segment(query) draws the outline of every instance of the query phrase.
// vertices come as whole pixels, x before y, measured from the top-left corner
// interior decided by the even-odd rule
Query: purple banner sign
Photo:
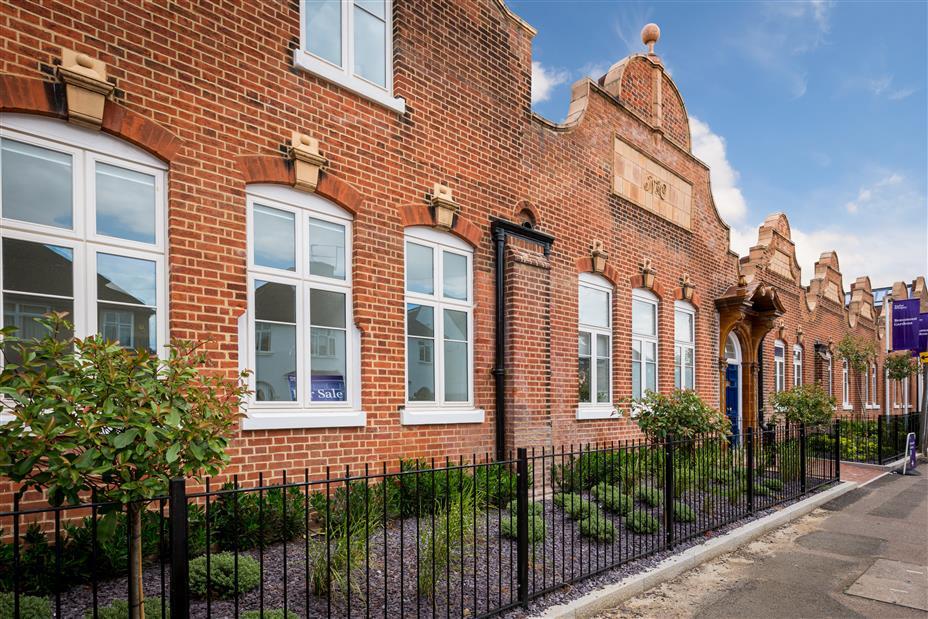
[[[918,352],[928,352],[928,313],[920,313],[918,321],[918,338],[919,342],[918,347]]]
[[[916,350],[919,344],[918,332],[919,308],[920,303],[919,299],[903,299],[892,302],[892,345],[893,351]]]

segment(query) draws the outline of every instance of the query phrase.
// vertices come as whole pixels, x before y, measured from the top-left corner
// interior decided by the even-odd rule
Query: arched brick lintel
[[[168,163],[174,158],[182,145],[181,140],[166,128],[111,100],[106,100],[101,130],[132,143]],[[63,119],[67,119],[67,106],[65,90],[58,84],[28,77],[4,74],[0,76],[0,112],[9,112],[41,115]]]
[[[683,296],[683,292],[682,288],[676,288],[674,291],[674,299],[677,301],[685,301],[692,305],[697,311],[700,309],[701,298],[698,292],[693,292],[691,299],[685,300]]]
[[[295,175],[292,162],[280,156],[260,155],[247,155],[238,157],[238,163],[246,184],[267,183],[293,186],[295,182]],[[320,173],[315,193],[337,204],[355,216],[360,212],[363,202],[362,195],[348,183],[323,170]]]
[[[616,268],[607,262],[604,267],[602,272],[597,273],[605,278],[614,286],[618,286],[620,279],[619,273]],[[583,273],[594,273],[592,257],[586,256],[577,259],[576,264],[576,270],[578,274]]]
[[[426,204],[412,204],[401,207],[400,214],[403,227],[420,226],[435,227],[431,209]],[[479,246],[482,234],[480,228],[464,217],[458,212],[454,218],[453,224],[449,232],[468,243],[475,248]]]
[[[665,295],[665,290],[661,282],[655,281],[650,291],[656,295],[659,300],[663,300]],[[643,275],[639,274],[630,277],[630,284],[633,289],[638,288],[645,288]]]

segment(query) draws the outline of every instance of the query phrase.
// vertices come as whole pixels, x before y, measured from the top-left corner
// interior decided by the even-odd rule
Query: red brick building
[[[776,388],[775,347],[785,355],[783,381],[793,383],[793,349],[802,350],[802,381],[841,381],[838,362],[824,363],[848,330],[884,342],[869,280],[861,276],[850,287],[849,303],[835,254],[823,254],[810,287],[803,287],[785,215],[768,218],[750,255],[741,259],[729,249],[729,230],[714,207],[707,166],[693,155],[684,100],[655,53],[656,29],[645,29],[649,50],[617,62],[603,78],[575,83],[567,121],[557,125],[530,111],[532,29],[498,0],[310,3],[240,0],[226,3],[85,1],[4,3],[0,11],[0,113],[4,322],[28,330],[31,317],[54,308],[72,313],[78,335],[100,332],[129,345],[160,347],[172,337],[209,340],[214,362],[229,372],[251,368],[254,394],[234,448],[234,465],[240,473],[446,455],[627,438],[637,434],[634,422],[615,412],[622,400],[650,389],[695,388],[708,402],[730,410],[742,427],[756,423],[767,393]],[[928,303],[923,278],[910,287],[898,284],[893,296],[915,294]]]

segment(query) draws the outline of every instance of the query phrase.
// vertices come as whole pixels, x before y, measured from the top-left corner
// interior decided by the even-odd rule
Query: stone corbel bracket
[[[57,76],[66,86],[68,121],[98,130],[102,124],[106,99],[111,95],[115,87],[106,80],[106,66],[103,62],[73,50],[62,48],[62,63],[57,69]]]
[[[435,226],[440,229],[448,231],[453,227],[455,215],[459,212],[460,207],[454,200],[452,190],[447,186],[436,183],[430,198],[430,202],[433,209]]]
[[[328,160],[320,153],[318,140],[306,134],[294,131],[292,135],[291,144],[289,151],[290,158],[294,163],[295,178],[294,187],[310,192],[315,192],[318,185],[320,171],[328,165]]]
[[[592,268],[595,273],[603,273],[606,266],[606,261],[608,258],[608,254],[604,249],[604,243],[600,240],[594,240],[591,247],[591,256]]]

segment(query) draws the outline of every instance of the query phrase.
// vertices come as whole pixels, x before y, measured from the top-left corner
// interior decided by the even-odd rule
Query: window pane
[[[652,391],[656,391],[656,364],[652,363],[645,363],[645,382],[644,389]]]
[[[255,319],[259,321],[269,321],[296,324],[296,288],[292,285],[256,280],[254,293],[255,303]]]
[[[310,323],[313,325],[340,328],[345,328],[346,322],[346,294],[324,290],[313,289],[310,293]]]
[[[386,87],[386,22],[356,5],[354,12],[354,70],[355,74],[382,87]]]
[[[645,335],[656,335],[656,306],[652,303],[634,299],[632,309],[633,314],[632,319],[632,328],[634,333]]]
[[[386,15],[385,0],[355,0],[355,5],[362,8],[373,15],[383,20],[385,20]]]
[[[408,292],[434,294],[433,250],[429,247],[407,242],[406,247],[406,286]]]
[[[579,360],[579,401],[585,403],[591,403],[591,387],[592,383],[591,368],[591,361],[589,357],[581,357]]]
[[[6,292],[4,296],[4,310],[3,325],[16,327],[16,336],[22,339],[29,340],[45,336],[48,332],[36,319],[50,312],[63,312],[68,314],[68,319],[73,321],[73,300],[12,293]],[[10,346],[4,346],[4,352],[6,363],[21,363],[21,356]],[[71,332],[61,334],[61,339],[68,339],[72,336]]]
[[[155,197],[155,178],[151,175],[103,163],[97,161],[95,178],[96,214],[96,230],[98,234],[147,243],[155,243],[156,210]]]
[[[156,309],[147,307],[135,307],[102,303],[98,303],[98,330],[105,339],[112,342],[117,342],[124,347],[128,348],[147,349],[154,352],[157,346]]]
[[[774,355],[776,359],[780,359],[784,358],[785,354],[784,348],[782,346],[776,345],[774,349]]]
[[[0,201],[3,217],[39,224],[69,229],[73,228],[72,167],[72,155],[6,139],[0,145],[0,168],[2,172]]]
[[[610,366],[609,359],[598,358],[596,362],[597,373],[596,378],[597,402],[604,403],[610,401]]]
[[[256,265],[291,271],[295,271],[295,232],[294,225],[295,217],[293,213],[256,204],[253,212],[254,226],[254,261]]]
[[[309,236],[310,274],[315,275],[334,278],[342,280],[346,279],[345,242],[345,226],[338,224],[311,218],[309,222]]]
[[[580,286],[579,291],[579,319],[580,323],[600,327],[608,328],[609,324],[609,295],[607,292],[585,286]]]
[[[596,357],[609,359],[611,353],[610,337],[606,335],[598,334],[596,342]]]
[[[684,388],[682,382],[682,378],[681,374],[682,370],[680,363],[675,363],[674,370],[674,380],[675,388]]]
[[[73,251],[67,248],[45,244],[6,238],[2,240],[3,246],[3,290],[10,290],[68,297],[73,297]]]
[[[445,310],[444,315],[444,338],[448,340],[468,341],[468,326],[467,313],[462,311],[452,310]]]
[[[467,297],[467,257],[462,255],[448,252],[443,252],[443,295],[449,298],[465,300]]]
[[[679,341],[689,342],[693,342],[693,315],[688,312],[682,311],[675,311],[675,339]]]
[[[98,299],[104,301],[112,301],[153,306],[157,304],[156,286],[156,263],[152,261],[100,253],[97,256],[97,279]]]
[[[644,361],[649,362],[656,362],[656,344],[653,342],[643,342]]]
[[[315,327],[311,328],[311,400],[315,402],[343,402],[347,400],[347,373],[346,332],[342,330]]]
[[[434,337],[434,311],[432,307],[415,304],[407,304],[407,334],[411,336]]]
[[[586,332],[579,332],[579,355],[588,357],[592,355],[591,342],[591,334]]]
[[[267,350],[256,347],[255,393],[257,401],[296,401],[298,393],[296,373],[296,325],[265,323],[259,321],[255,323],[256,329],[267,335]],[[281,286],[277,284],[268,284],[272,286]]]
[[[641,361],[641,354],[642,342],[639,340],[632,340],[632,357],[633,361]]]
[[[342,44],[341,40],[342,28],[341,23],[342,17],[341,0],[313,0],[303,3],[306,19],[305,27],[307,42],[307,51],[338,66],[342,66]]]
[[[444,375],[445,401],[459,402],[468,400],[468,344],[464,342],[446,341],[444,343]]]
[[[694,368],[691,366],[686,366],[684,369],[684,377],[685,383],[684,388],[689,389],[694,389]]]
[[[642,370],[640,361],[633,361],[632,366],[632,396],[634,399],[638,399],[642,396],[641,379]]]
[[[434,382],[434,340],[415,337],[408,337],[407,342],[407,385],[409,401],[435,401]]]
[[[685,365],[689,367],[693,367],[695,362],[694,357],[695,349],[692,347],[684,347],[684,361]]]

